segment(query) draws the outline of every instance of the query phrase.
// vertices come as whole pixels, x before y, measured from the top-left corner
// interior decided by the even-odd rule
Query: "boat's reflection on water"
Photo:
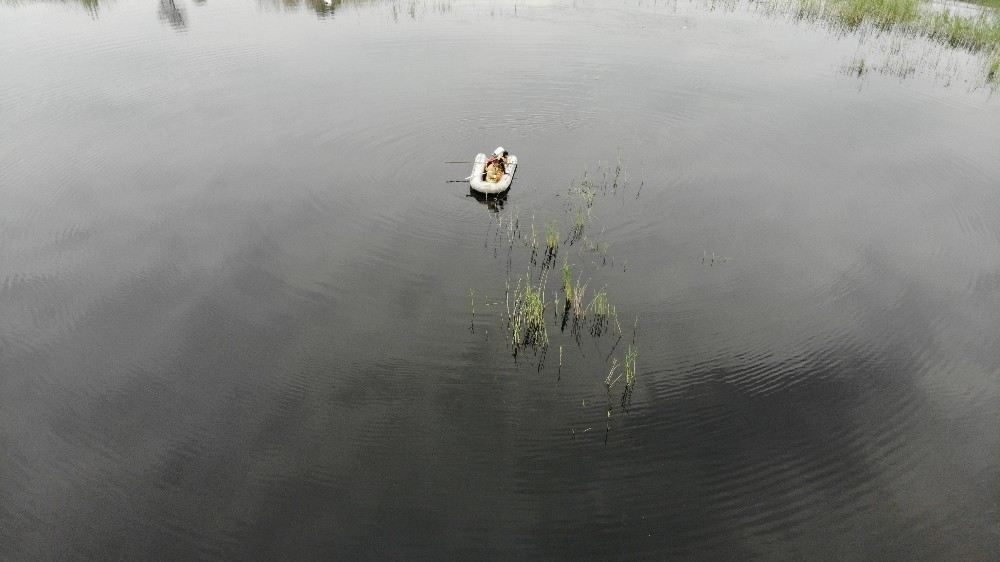
[[[488,209],[492,212],[498,212],[502,210],[506,202],[510,189],[508,189],[498,194],[485,194],[475,190],[470,187],[468,196],[487,206]]]

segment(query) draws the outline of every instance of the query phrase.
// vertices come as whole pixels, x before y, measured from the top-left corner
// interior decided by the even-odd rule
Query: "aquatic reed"
[[[568,301],[574,318],[578,320],[584,317],[586,313],[586,309],[583,305],[586,288],[586,283],[581,284],[579,278],[573,288],[572,294]]]
[[[572,312],[574,318],[579,319],[585,316],[586,310],[584,306],[583,301],[586,291],[586,284],[577,279],[574,284],[574,280],[572,270],[566,259],[562,267],[563,285],[563,290],[565,297],[565,307],[568,312]]]
[[[602,290],[594,295],[588,307],[597,318],[606,318],[610,316],[613,309],[608,300],[606,291]]]
[[[583,201],[588,209],[592,208],[596,197],[596,190],[591,182],[587,181],[581,185],[579,192],[582,197]]]
[[[583,237],[585,227],[588,218],[584,215],[583,208],[577,207],[574,214],[574,223],[571,232],[571,241],[575,242],[579,240]]]
[[[845,26],[849,28],[855,28],[866,22],[870,22],[879,29],[887,29],[895,25],[908,24],[916,21],[920,14],[919,8],[921,0],[834,0],[831,4],[834,8],[837,19]]]
[[[837,22],[849,29],[855,29],[867,23],[881,30],[896,28],[905,32],[923,35],[952,47],[962,48],[972,52],[983,52],[1000,50],[1000,12],[993,8],[985,8],[982,13],[975,15],[963,15],[949,9],[938,9],[923,0],[798,0],[796,4],[798,16],[814,19],[820,18]]]
[[[612,358],[611,365],[608,373],[605,379],[604,383],[608,390],[609,390],[620,380],[621,376],[620,374],[616,376],[616,372],[619,366],[617,358]]]
[[[526,275],[523,280],[519,279],[515,289],[513,306],[508,311],[509,317],[508,321],[512,345],[516,348],[524,346],[548,346],[549,340],[544,316],[545,304],[544,299],[545,275],[543,274],[537,287],[532,285],[530,276]]]
[[[957,47],[976,52],[997,49],[1000,45],[1000,17],[995,14],[983,14],[977,17],[968,17],[955,14],[948,10],[927,16],[924,23],[927,35],[952,47]]]
[[[568,303],[572,300],[573,290],[573,274],[567,260],[564,259],[564,263],[562,268],[563,282],[563,288],[567,303]]]
[[[595,294],[587,308],[590,314],[590,332],[592,336],[599,337],[603,334],[606,327],[608,327],[610,319],[615,316],[614,307],[609,303],[606,291],[602,290]]]
[[[895,30],[907,35],[923,36],[948,46],[987,55],[986,78],[988,82],[997,83],[1000,69],[996,69],[993,60],[1000,55],[1000,0],[985,0],[978,3],[985,4],[981,13],[966,15],[926,0],[754,0],[769,11],[789,11],[796,19],[823,20],[848,30],[858,29],[868,26],[881,31]],[[851,64],[850,70],[860,76],[865,74],[870,67],[867,63]]]
[[[630,389],[633,387],[636,379],[636,369],[637,351],[634,346],[630,344],[626,353],[624,366],[626,382],[626,386]]]
[[[557,221],[553,221],[546,224],[546,245],[549,255],[554,256],[558,250],[560,242],[560,236],[558,223]]]

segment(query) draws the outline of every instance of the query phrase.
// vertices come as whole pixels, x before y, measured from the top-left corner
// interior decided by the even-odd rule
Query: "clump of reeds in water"
[[[604,332],[610,323],[610,319],[615,315],[615,310],[609,301],[605,290],[601,290],[595,294],[587,308],[590,312],[590,333],[595,337],[600,337]]]
[[[569,303],[572,298],[573,290],[573,277],[572,270],[568,263],[568,260],[564,259],[564,263],[562,268],[563,282],[563,290],[566,298],[566,302]]]
[[[920,0],[834,0],[830,3],[836,11],[836,15],[842,24],[849,28],[855,28],[868,21],[880,29],[887,29],[895,25],[909,24],[916,21],[919,16]]]
[[[991,16],[988,12],[973,18],[954,14],[948,10],[934,13],[926,17],[923,25],[930,37],[945,43],[952,47],[959,47],[973,52],[994,50],[1000,47],[1000,16],[995,11]]]
[[[557,254],[560,242],[560,235],[558,223],[557,221],[553,221],[546,224],[546,251],[547,257],[551,259]]]
[[[530,238],[525,241],[525,246],[531,249],[530,261],[533,265],[537,263],[537,256],[539,248],[539,244],[535,226],[534,223],[534,216],[532,218]]]
[[[587,221],[587,219],[582,208],[578,207],[575,210],[573,227],[570,234],[570,242],[574,243],[580,240],[583,236]]]
[[[636,381],[637,373],[636,367],[637,355],[637,349],[630,343],[623,363],[619,363],[617,358],[612,358],[610,368],[604,382],[605,386],[610,391],[624,376],[625,380],[625,389],[622,398],[623,405],[627,402],[630,397]],[[619,367],[623,367],[622,372],[619,372]]]
[[[631,388],[634,384],[636,379],[636,369],[637,351],[634,346],[630,344],[626,353],[625,362],[625,369],[626,385]]]
[[[526,275],[523,279],[519,279],[513,295],[513,304],[508,309],[508,320],[511,343],[515,351],[523,346],[546,347],[549,341],[544,315],[545,307],[544,295],[545,277],[543,273],[537,287],[531,284],[530,276]]]
[[[626,353],[624,365],[625,387],[622,397],[622,406],[626,407],[630,401],[634,388],[637,372],[636,364],[637,356],[637,351],[634,346],[630,344]]]
[[[994,85],[1000,86],[1000,53],[997,53],[993,58],[988,65],[987,74],[987,78],[988,82]]]
[[[565,298],[565,303],[562,322],[562,327],[564,330],[571,316],[574,321],[573,332],[578,335],[577,330],[579,321],[583,319],[586,313],[586,309],[584,306],[584,299],[586,292],[586,284],[581,282],[578,278],[574,283],[572,270],[566,259],[562,267],[563,283],[563,291]]]
[[[597,194],[596,187],[594,183],[589,178],[585,178],[581,184],[577,191],[588,209],[592,208]]]
[[[584,298],[586,291],[586,283],[581,283],[581,280],[577,279],[573,289],[572,293],[568,298],[568,310],[572,313],[574,320],[580,320],[586,315],[586,308],[583,306]]]

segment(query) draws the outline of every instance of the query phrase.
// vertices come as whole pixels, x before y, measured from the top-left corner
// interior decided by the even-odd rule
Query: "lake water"
[[[688,2],[415,2],[296,5],[231,0],[120,2],[94,4],[14,2],[0,12],[0,559],[125,558],[722,558],[987,559],[1000,551],[1000,98],[983,85],[980,59],[911,38],[851,34],[766,13],[760,6]],[[546,288],[549,348],[512,351],[504,325],[510,294],[526,273],[536,282],[546,261],[531,258],[531,224],[540,240],[553,220],[563,236]],[[593,294],[604,287],[620,321],[600,336],[559,325],[558,293],[564,259]],[[466,161],[501,144],[521,159],[512,190],[500,204],[469,197]],[[630,397],[604,379],[633,342],[639,356]],[[599,184],[582,238],[568,243],[585,174]],[[625,173],[603,186],[620,161]],[[860,57],[874,70],[852,71]]]

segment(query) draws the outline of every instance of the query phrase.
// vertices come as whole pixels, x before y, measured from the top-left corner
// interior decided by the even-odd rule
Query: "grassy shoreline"
[[[960,0],[960,1],[976,5],[978,5],[995,9],[1000,9],[1000,0]]]
[[[908,35],[922,36],[950,47],[983,56],[985,81],[994,85],[1000,85],[1000,11],[986,6],[978,15],[964,15],[950,9],[939,9],[928,0],[791,0],[790,7],[797,18],[825,21],[847,30],[855,30],[867,27],[880,31],[896,31]],[[992,5],[1000,5],[1000,0],[986,0]]]

